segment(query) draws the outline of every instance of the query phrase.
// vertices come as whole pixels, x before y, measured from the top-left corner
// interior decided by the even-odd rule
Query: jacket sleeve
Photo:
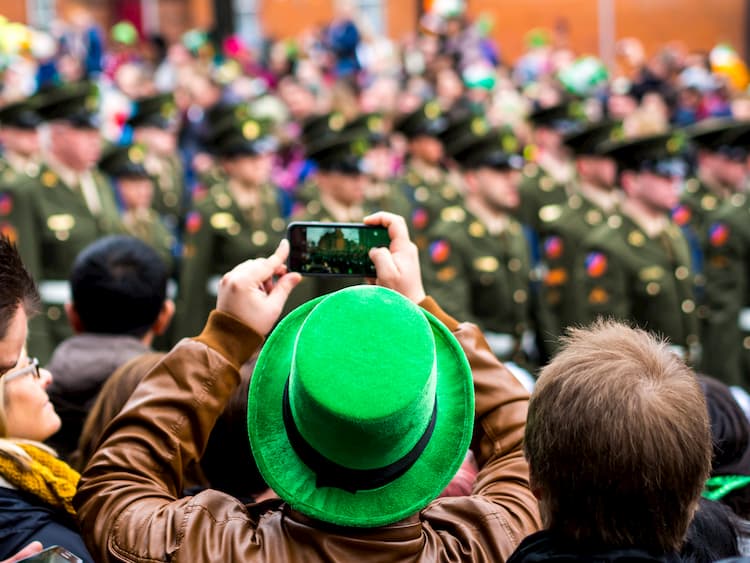
[[[222,553],[218,546],[226,542],[224,535],[233,522],[242,523],[247,536],[249,518],[240,501],[214,491],[206,491],[194,497],[180,498],[185,466],[200,459],[216,420],[239,381],[239,368],[260,346],[262,338],[236,318],[214,311],[201,335],[193,339],[181,341],[144,379],[121,412],[109,425],[100,441],[100,446],[84,472],[74,501],[83,535],[92,554],[97,561],[142,561],[171,560],[183,543],[184,535],[196,526],[205,532],[200,542],[193,543],[199,553],[182,554],[194,561],[211,560],[210,553]]]
[[[424,513],[434,527],[447,529],[454,540],[464,544],[461,548],[473,551],[484,551],[488,560],[501,561],[507,559],[524,537],[540,529],[540,520],[537,501],[530,489],[528,467],[522,448],[529,397],[525,389],[491,351],[478,327],[469,323],[459,323],[444,312],[428,297],[421,305],[438,318],[451,330],[464,350],[472,370],[475,394],[475,425],[472,446],[479,468],[472,496],[440,499],[432,503]]]

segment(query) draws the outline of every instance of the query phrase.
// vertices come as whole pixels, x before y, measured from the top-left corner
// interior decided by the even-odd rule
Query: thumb
[[[283,275],[277,282],[268,297],[268,300],[281,309],[289,296],[292,290],[299,284],[303,277],[298,273],[294,272]]]
[[[370,250],[369,256],[375,266],[376,273],[379,280],[394,279],[398,274],[398,269],[391,253],[388,248],[382,247],[377,247]]]
[[[43,546],[41,542],[35,541],[29,544],[20,551],[10,558],[0,563],[12,563],[20,561],[32,555],[39,553],[43,550]]]

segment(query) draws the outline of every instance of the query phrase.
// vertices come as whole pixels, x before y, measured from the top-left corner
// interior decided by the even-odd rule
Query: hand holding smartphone
[[[27,558],[22,559],[17,563],[83,563],[82,559],[66,549],[59,546],[52,546]]]
[[[369,257],[370,248],[389,246],[390,240],[387,228],[355,223],[294,222],[288,226],[287,235],[290,245],[290,250],[287,267],[290,272],[298,272],[306,276],[371,277],[376,277],[375,267]]]

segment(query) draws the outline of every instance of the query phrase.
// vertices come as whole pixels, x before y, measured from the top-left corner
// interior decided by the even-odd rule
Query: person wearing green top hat
[[[576,129],[586,119],[583,102],[575,100],[562,102],[550,107],[538,109],[530,114],[528,118],[533,127],[533,143],[525,148],[524,154],[528,162],[524,168],[521,188],[521,203],[517,215],[521,222],[537,230],[541,227],[540,210],[548,205],[563,204],[567,201],[570,189],[569,184],[573,180],[575,170],[569,152],[563,142],[564,135]]]
[[[365,219],[369,224],[387,226],[392,246],[370,251],[377,271],[377,285],[348,288],[307,303],[279,321],[279,314],[300,276],[285,273],[286,240],[271,257],[243,263],[223,277],[215,310],[198,338],[183,341],[144,378],[131,400],[128,415],[115,418],[83,475],[74,501],[83,533],[96,560],[108,561],[124,551],[148,560],[194,560],[197,554],[210,561],[379,561],[431,563],[450,560],[505,561],[524,537],[540,528],[538,504],[532,492],[522,449],[528,394],[490,352],[476,325],[457,322],[426,296],[420,279],[417,247],[409,240],[405,220],[384,212]],[[238,368],[257,351],[266,335],[250,384],[246,429],[260,472],[281,499],[253,506],[208,489],[193,497],[179,498],[184,467],[198,458],[216,420],[239,381]],[[469,446],[480,468],[471,496],[435,499],[460,465]]]
[[[625,196],[618,213],[610,215],[607,221],[589,233],[582,243],[582,257],[578,262],[580,280],[578,302],[584,305],[583,323],[598,317],[613,317],[631,321],[647,330],[664,336],[676,352],[687,361],[699,366],[700,358],[699,332],[689,246],[679,227],[671,221],[669,213],[677,203],[679,183],[687,168],[684,158],[685,138],[678,133],[656,135],[629,140],[609,143],[601,148],[601,154],[616,160],[619,171],[619,182]]]
[[[45,123],[47,144],[43,148],[43,162],[37,177],[29,180],[28,186],[17,192],[25,200],[23,206],[31,210],[32,237],[19,239],[19,246],[29,259],[26,265],[39,284],[43,314],[32,321],[29,336],[29,346],[42,362],[46,362],[57,344],[72,333],[64,314],[64,304],[70,300],[68,276],[71,265],[80,251],[96,239],[111,234],[122,234],[123,230],[111,185],[96,166],[101,155],[102,141],[98,128],[98,110],[99,98],[97,88],[89,82],[61,84],[39,94],[38,111]]]
[[[28,231],[33,229],[29,206],[24,204],[24,198],[19,199],[15,192],[28,186],[29,180],[37,177],[40,169],[40,147],[37,129],[41,122],[33,97],[23,101],[10,104],[0,108],[0,144],[3,150],[0,156],[0,233],[17,244],[20,239],[33,239],[34,233]],[[31,249],[23,244],[22,257],[26,263],[34,261],[34,254],[27,254]]]
[[[745,168],[742,181],[743,169],[737,169],[732,182],[727,185],[725,196],[716,209],[711,212],[706,221],[703,241],[705,289],[704,293],[706,314],[702,320],[704,355],[702,370],[729,385],[743,387],[746,391],[750,390],[750,308],[750,213],[750,202],[746,189],[748,174]],[[750,155],[750,127],[735,127],[733,134],[724,136],[724,151],[730,154],[735,162]],[[730,173],[728,167],[722,174]]]
[[[564,143],[575,155],[576,174],[571,184],[571,194],[566,203],[548,204],[539,210],[540,247],[539,251],[541,278],[539,312],[541,338],[546,356],[550,357],[558,348],[558,338],[563,335],[566,327],[580,322],[585,305],[577,302],[576,275],[582,241],[594,229],[605,223],[610,216],[618,212],[622,193],[615,187],[616,165],[613,159],[600,153],[602,144],[622,138],[622,128],[619,122],[604,120],[573,131],[564,136]]]
[[[186,217],[175,326],[176,338],[198,334],[215,303],[220,275],[234,264],[247,259],[268,254],[285,234],[286,222],[282,216],[278,191],[269,181],[271,155],[276,145],[267,122],[251,117],[242,121],[228,120],[218,124],[212,139],[214,154],[225,178],[209,186],[203,198],[197,201]]]
[[[368,146],[367,139],[357,130],[344,132],[342,127],[342,133],[336,136],[326,135],[310,142],[307,147],[307,156],[315,163],[317,168],[313,180],[320,195],[318,199],[309,202],[306,207],[292,217],[292,221],[303,221],[356,223],[361,222],[366,213],[365,188],[366,179],[362,167],[362,159],[366,153]],[[287,302],[287,311],[314,298],[354,285],[365,283],[363,278],[341,278],[312,277],[305,278]]]
[[[154,178],[157,191],[153,200],[153,209],[161,216],[175,237],[181,230],[187,210],[189,197],[185,188],[185,175],[182,163],[177,153],[177,137],[178,111],[172,94],[160,94],[135,100],[133,113],[125,124],[132,129],[132,142],[144,145],[147,149],[144,166],[150,176]]]
[[[462,196],[459,188],[450,177],[447,170],[443,165],[445,149],[440,136],[449,125],[449,121],[436,101],[429,101],[410,113],[403,116],[395,125],[395,129],[406,137],[408,143],[407,164],[402,181],[404,189],[414,206],[411,219],[411,228],[418,246],[423,249],[426,244],[426,233],[432,224],[439,216],[443,208],[455,205],[462,205]]]
[[[145,167],[148,149],[144,145],[134,144],[135,145],[114,146],[105,151],[99,162],[99,169],[110,177],[114,184],[122,208],[121,217],[125,232],[141,240],[156,250],[166,266],[169,276],[175,269],[173,252],[175,239],[161,217],[152,207],[154,196],[154,182]]]
[[[509,131],[492,130],[485,122],[480,126],[474,121],[484,119],[476,116],[458,137],[451,142],[450,149],[461,170],[465,187],[465,206],[446,206],[428,231],[426,252],[421,254],[425,285],[428,291],[443,303],[450,314],[470,320],[482,328],[493,352],[500,359],[526,365],[533,351],[529,346],[534,340],[531,321],[530,254],[521,225],[512,215],[520,203],[518,188],[523,162],[518,139]]]

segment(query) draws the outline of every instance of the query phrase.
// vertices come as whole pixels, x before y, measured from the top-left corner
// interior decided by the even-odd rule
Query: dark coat
[[[75,523],[67,514],[55,510],[45,505],[33,496],[20,491],[0,486],[0,561],[10,557],[35,540],[42,542],[45,548],[57,545],[64,547],[87,562],[93,561],[78,531]]]

